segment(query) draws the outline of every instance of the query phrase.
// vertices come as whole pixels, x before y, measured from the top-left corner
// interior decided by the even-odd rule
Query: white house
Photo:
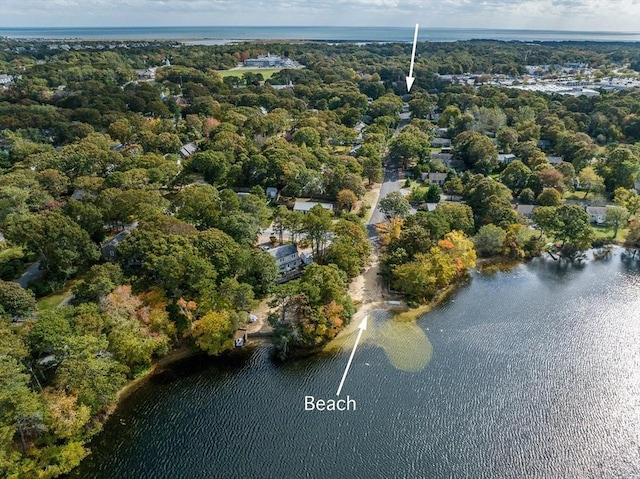
[[[278,265],[281,274],[291,271],[299,267],[303,262],[298,253],[297,245],[290,243],[268,250],[267,252],[274,257]]]
[[[607,208],[603,207],[587,206],[585,209],[588,215],[591,222],[600,225],[605,223],[606,219],[606,214]]]
[[[516,155],[508,153],[510,154],[499,154],[498,157],[498,161],[499,163],[508,164],[512,162],[512,161],[516,159]]]

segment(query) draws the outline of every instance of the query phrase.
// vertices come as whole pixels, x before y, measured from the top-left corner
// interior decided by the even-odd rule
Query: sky
[[[59,0],[0,0],[0,27],[167,26],[399,26],[408,27],[420,22],[421,28],[440,27],[636,32],[640,31],[640,0],[307,0]]]

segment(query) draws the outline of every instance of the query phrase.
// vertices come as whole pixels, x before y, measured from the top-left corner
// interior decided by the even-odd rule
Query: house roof
[[[536,205],[524,204],[519,204],[517,205],[516,206],[516,212],[519,214],[525,215],[526,216],[532,214],[533,210],[535,209]]]
[[[334,210],[333,205],[329,203],[324,203],[305,201],[296,201],[293,210],[296,211],[303,211],[307,212],[315,206],[319,205],[328,210]]]
[[[446,180],[446,179],[448,175],[447,173],[435,172],[429,172],[427,177],[431,180],[439,181],[442,180]]]
[[[551,164],[558,164],[563,162],[563,158],[558,156],[554,156],[546,155],[547,161]]]
[[[584,209],[586,210],[587,214],[597,216],[604,215],[602,216],[606,215],[607,209],[606,207],[592,206],[588,206]]]
[[[517,157],[513,154],[499,154],[498,157],[498,161],[501,162],[507,162],[515,159]]]
[[[298,251],[296,245],[292,243],[289,243],[266,251],[276,259],[279,259],[293,254],[297,255]]]
[[[186,158],[192,155],[196,152],[198,148],[196,144],[192,142],[186,144],[181,147],[180,152],[181,155]]]

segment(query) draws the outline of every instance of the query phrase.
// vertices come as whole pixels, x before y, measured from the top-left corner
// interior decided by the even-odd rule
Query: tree
[[[533,219],[542,231],[554,237],[556,241],[560,242],[560,253],[565,257],[572,260],[576,258],[580,253],[590,247],[593,237],[593,228],[591,227],[588,214],[579,205],[564,204],[556,207],[550,206],[542,206],[534,210],[533,215]]]
[[[73,289],[74,301],[78,303],[89,302],[98,302],[112,291],[125,280],[121,269],[119,265],[110,263],[92,266],[84,279],[79,282]]]
[[[324,254],[326,246],[333,228],[332,219],[333,213],[319,205],[316,205],[305,215],[303,220],[304,230],[311,243],[315,258],[320,261]]]
[[[411,208],[409,203],[399,191],[395,191],[388,194],[379,201],[379,209],[389,218],[397,218],[395,217],[404,218],[409,214]]]
[[[363,177],[367,179],[369,185],[376,183],[381,181],[383,177],[382,162],[380,159],[366,156],[360,156],[359,159],[362,165],[363,169],[362,173]]]
[[[79,403],[89,406],[93,415],[114,400],[116,392],[125,384],[127,368],[118,362],[107,354],[108,342],[104,336],[99,337],[85,335],[81,336],[71,336],[66,339],[64,352],[59,357],[60,364],[56,372],[55,384],[59,387],[78,397]]]
[[[212,356],[216,356],[221,353],[234,347],[233,336],[236,329],[231,318],[231,314],[227,311],[210,311],[191,325],[191,335],[194,339],[198,347]]]
[[[320,146],[320,135],[316,129],[312,127],[303,127],[294,132],[293,139],[296,144],[300,146],[304,145],[309,148],[315,148]]]
[[[608,206],[606,213],[606,223],[614,228],[612,239],[616,238],[620,225],[625,224],[629,217],[629,214],[627,210],[619,206]]]
[[[336,198],[336,203],[338,207],[342,210],[349,212],[354,208],[357,202],[357,198],[354,192],[348,189],[344,189],[339,191]]]
[[[489,137],[477,132],[466,131],[457,135],[453,142],[454,150],[454,154],[465,163],[466,166],[486,175],[490,174],[497,166],[498,153],[496,148]]]
[[[519,193],[529,185],[530,179],[532,173],[530,169],[519,160],[514,160],[506,166],[500,177],[500,181],[508,187],[516,197]]]
[[[99,253],[96,245],[92,243],[87,232],[79,227],[77,223],[57,211],[46,211],[37,215],[13,216],[7,226],[6,237],[16,244],[23,244],[31,251],[41,258],[41,267],[47,271],[53,279],[66,279],[74,275],[80,267],[98,259]]]
[[[506,233],[503,229],[492,224],[488,224],[481,227],[477,234],[473,238],[475,248],[479,255],[483,257],[498,255],[502,253],[504,243],[506,239]]]
[[[339,220],[334,227],[334,231],[336,236],[327,250],[326,261],[335,264],[351,278],[357,276],[365,265],[370,253],[370,243],[365,228],[361,223],[347,220]]]
[[[585,191],[585,199],[590,192],[600,193],[604,190],[604,183],[603,178],[598,175],[593,168],[589,166],[582,169],[578,175],[578,179],[581,189]]]
[[[562,202],[562,197],[556,189],[552,188],[544,188],[542,192],[541,192],[536,199],[536,204],[544,206],[559,206]]]
[[[174,203],[174,207],[177,217],[190,223],[200,230],[204,230],[210,228],[218,226],[218,219],[222,210],[222,206],[218,191],[216,188],[210,185],[194,185],[182,190],[177,196]]]
[[[619,206],[626,208],[630,215],[635,215],[640,213],[640,195],[631,189],[627,189],[620,187],[615,190],[614,195],[614,202]]]
[[[34,294],[29,290],[24,289],[17,283],[4,281],[0,280],[0,316],[8,317],[8,319],[25,317],[31,314],[36,308],[36,304]]]

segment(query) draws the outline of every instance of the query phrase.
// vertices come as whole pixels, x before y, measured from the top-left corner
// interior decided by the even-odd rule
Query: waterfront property
[[[302,260],[299,255],[297,245],[293,243],[283,245],[266,251],[276,260],[280,273],[283,274],[296,269],[302,264]]]
[[[604,224],[606,220],[606,216],[607,208],[605,207],[591,206],[586,206],[585,210],[589,216],[590,222],[600,225]]]

